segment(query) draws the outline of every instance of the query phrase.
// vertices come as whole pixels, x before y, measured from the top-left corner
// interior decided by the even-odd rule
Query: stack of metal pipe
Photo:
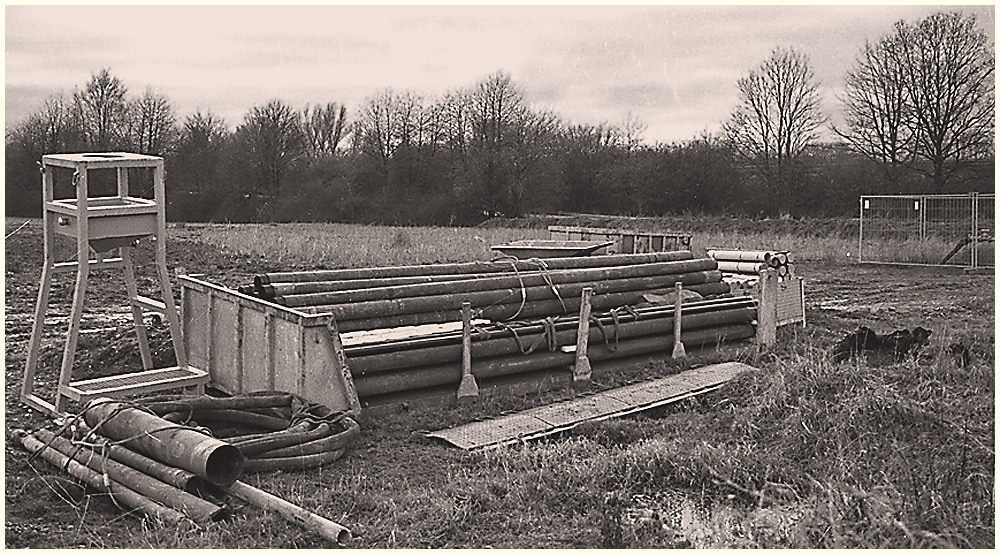
[[[291,427],[275,433],[251,436],[235,445],[214,437],[202,428],[189,427],[166,418],[172,415],[190,416],[196,414],[203,419],[229,422],[235,415],[242,424],[248,416],[261,416],[253,423],[277,426],[279,419],[248,410],[292,405],[292,395],[278,394],[223,398],[184,396],[139,407],[136,403],[97,398],[88,403],[82,414],[57,431],[40,429],[30,433],[21,429],[14,432],[25,449],[91,487],[111,496],[117,505],[129,511],[175,525],[190,520],[200,525],[228,518],[231,514],[231,495],[297,523],[338,544],[346,544],[352,537],[347,528],[239,481],[244,470],[300,469],[328,461],[327,451],[340,452],[359,435],[359,428],[353,420],[345,417],[344,431],[332,435],[318,432],[315,427]],[[310,434],[323,436],[309,443],[304,436]],[[316,412],[315,405],[302,412],[310,416]],[[314,447],[322,441],[324,450],[316,454]],[[270,455],[261,460],[254,459],[261,452]],[[319,426],[332,424],[324,420]]]
[[[462,359],[462,332],[457,331],[429,336],[344,347],[358,395],[366,405],[396,401],[408,397],[455,390],[463,376]],[[579,316],[564,316],[536,321],[522,321],[510,324],[490,324],[477,327],[471,337],[471,372],[481,382],[499,381],[508,378],[531,380],[559,370],[563,372],[574,364]],[[590,319],[587,356],[592,363],[635,363],[637,358],[667,355],[673,348],[674,307],[670,305],[617,309],[601,314],[593,313]],[[685,303],[681,308],[682,342],[689,348],[749,338],[755,334],[756,304],[752,298],[722,298]]]
[[[593,290],[593,310],[605,310],[638,303],[649,293],[668,294],[679,281],[685,289],[707,297],[728,293],[716,260],[709,258],[695,259],[690,251],[593,257],[514,260],[265,274],[254,277],[253,295],[268,301],[310,313],[333,313],[341,331],[365,330],[455,321],[462,302],[469,302],[479,318],[504,321],[551,317],[575,313],[579,309],[581,292],[585,287]]]
[[[794,257],[790,251],[760,250],[709,249],[706,255],[718,261],[718,269],[723,273],[724,279],[729,284],[732,294],[747,294],[756,289],[759,273],[767,269],[773,269],[777,272],[779,282],[790,280],[794,277]]]
[[[78,441],[47,430],[38,430],[32,434],[22,433],[20,439],[25,448],[94,488],[110,494],[120,505],[168,523],[179,523],[187,519],[200,523],[221,520],[229,515],[229,510],[220,500],[219,495],[225,495],[220,488],[232,485],[242,473],[244,458],[236,447],[191,428],[176,425],[147,412],[109,399],[95,399],[88,405],[78,426],[94,430],[85,441]]]

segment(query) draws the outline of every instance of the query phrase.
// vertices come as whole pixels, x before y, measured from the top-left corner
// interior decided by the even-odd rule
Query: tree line
[[[756,216],[850,215],[856,212],[859,194],[993,191],[994,142],[993,46],[970,15],[942,12],[915,23],[899,22],[890,34],[863,48],[845,79],[841,104],[845,126],[833,129],[843,142],[821,143],[821,130],[830,121],[820,108],[819,86],[804,52],[777,47],[766,61],[738,81],[739,102],[718,133],[670,144],[644,144],[644,124],[627,112],[618,123],[575,124],[527,104],[524,91],[505,72],[496,72],[473,85],[430,99],[409,92],[384,89],[353,110],[335,101],[296,108],[278,99],[251,108],[234,130],[212,112],[197,112],[179,121],[168,98],[150,89],[135,97],[109,69],[102,69],[68,98],[56,96],[6,133],[6,198],[8,215],[39,215],[41,200],[36,162],[46,153],[122,150],[164,156],[167,170],[168,217],[174,220],[249,221],[337,221],[412,224],[474,224],[489,216],[561,211],[651,215],[692,212]]]

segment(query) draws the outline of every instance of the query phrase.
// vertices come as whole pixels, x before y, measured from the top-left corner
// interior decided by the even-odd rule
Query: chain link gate
[[[860,263],[879,263],[945,266],[962,266],[970,268],[995,266],[994,230],[995,226],[995,194],[970,193],[965,195],[889,195],[860,196],[859,245],[858,255]]]

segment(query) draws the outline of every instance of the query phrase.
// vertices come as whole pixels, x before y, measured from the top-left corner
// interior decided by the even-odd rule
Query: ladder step
[[[141,295],[137,295],[136,297],[132,299],[133,304],[155,310],[165,310],[166,308],[164,303]]]
[[[92,259],[88,260],[88,266],[89,270],[107,269],[124,267],[123,259],[118,256],[113,258],[107,258],[100,262]],[[77,271],[80,265],[78,261],[71,261],[67,262],[59,262],[52,265],[51,270],[56,273],[68,272],[73,271]]]
[[[97,397],[106,396],[120,396],[202,385],[208,383],[209,377],[208,373],[197,369],[186,367],[170,367],[72,382],[68,386],[61,388],[60,393],[74,401],[85,402]]]

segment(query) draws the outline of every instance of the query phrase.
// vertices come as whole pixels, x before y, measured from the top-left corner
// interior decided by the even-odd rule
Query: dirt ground
[[[811,264],[807,261],[796,264],[797,272],[806,279],[808,331],[831,346],[842,336],[864,324],[882,333],[918,325],[931,329],[931,348],[961,341],[971,348],[973,357],[993,359],[995,320],[995,283],[993,274],[965,274],[961,270],[912,267]],[[6,547],[75,547],[73,525],[79,525],[78,506],[71,506],[56,493],[59,488],[78,502],[83,501],[78,488],[68,487],[56,473],[27,463],[27,455],[14,438],[13,430],[41,428],[46,419],[19,403],[19,393],[42,263],[42,235],[39,221],[34,221],[5,240],[5,461],[6,473],[5,502]],[[102,271],[92,274],[74,378],[94,377],[140,366],[120,274]],[[230,286],[247,283],[254,273],[295,268],[272,266],[264,260],[222,251],[200,242],[192,229],[170,228],[167,257],[174,273],[204,273],[209,280]],[[64,274],[53,287],[36,386],[43,396],[51,394],[61,357],[62,340],[73,289],[72,276]],[[151,332],[158,364],[172,363],[165,328],[154,327]],[[146,251],[138,258],[141,288],[152,290],[152,252]],[[96,518],[117,518],[113,508],[103,507]],[[22,221],[7,220],[6,233],[13,231]],[[68,259],[71,244],[63,244]],[[103,544],[115,546],[113,537]],[[372,455],[361,450],[356,456]]]

